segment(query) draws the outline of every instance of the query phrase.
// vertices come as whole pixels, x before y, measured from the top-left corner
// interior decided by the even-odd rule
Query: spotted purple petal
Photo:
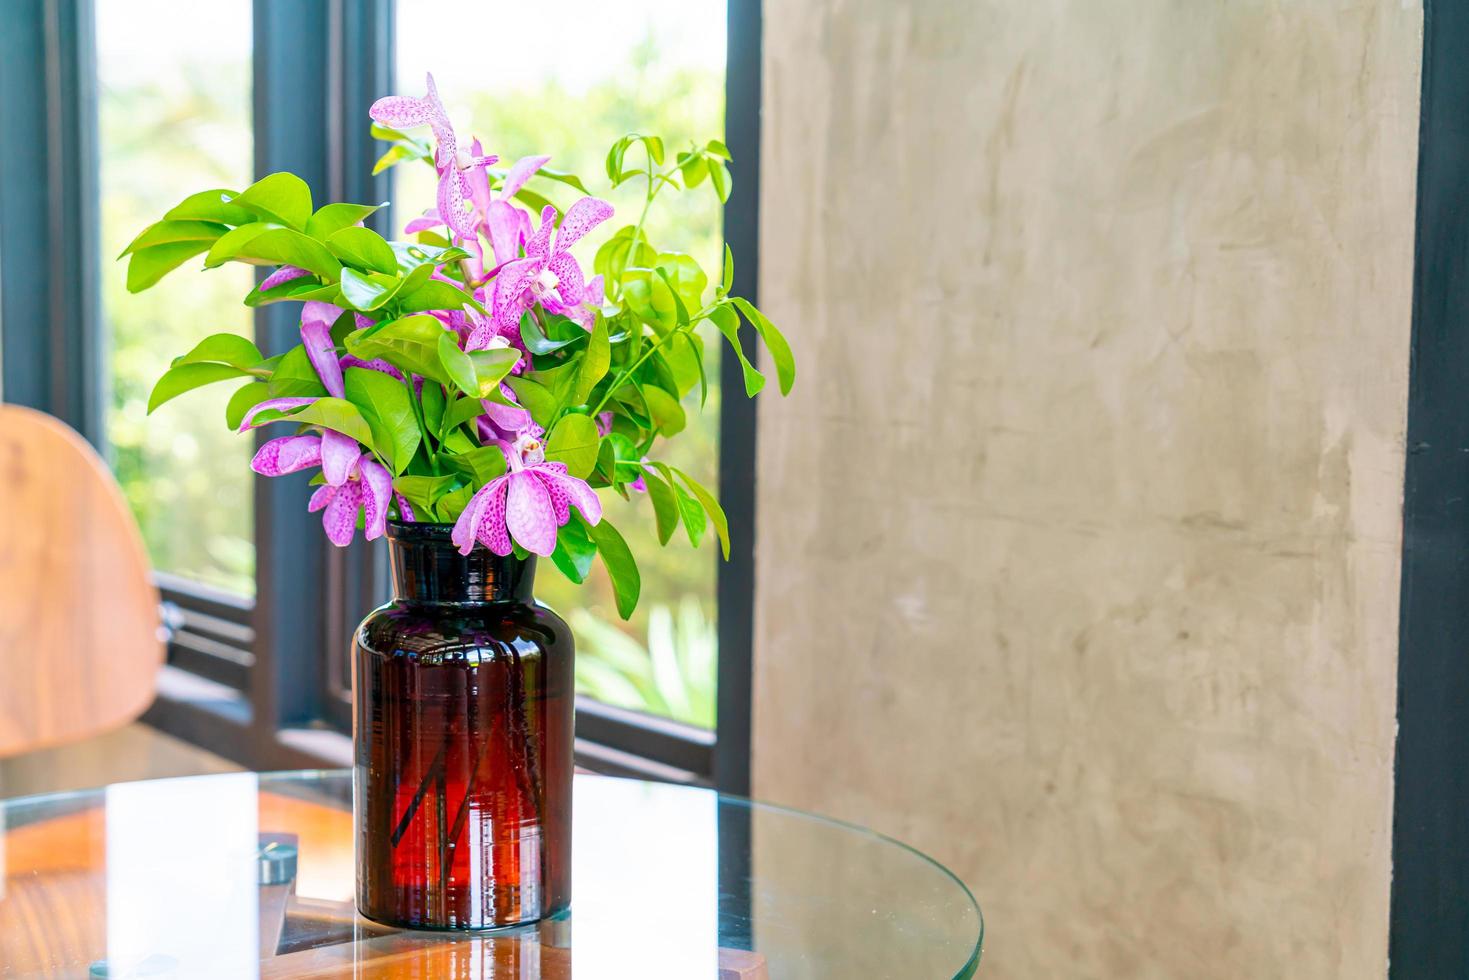
[[[473,550],[481,523],[494,497],[498,494],[502,501],[505,491],[506,477],[502,476],[491,481],[476,492],[458,518],[451,533],[451,540],[461,553],[467,555]],[[499,506],[503,514],[503,502]]]
[[[323,484],[314,491],[308,502],[308,513],[314,513],[326,507],[335,497],[339,488],[328,484]]]
[[[532,279],[539,274],[542,264],[540,259],[529,258],[510,263],[502,267],[497,277],[493,301],[494,322],[498,331],[504,332],[517,327],[527,304],[525,294]]]
[[[260,284],[258,288],[260,292],[265,292],[275,287],[290,281],[310,275],[310,271],[291,265],[283,265],[265,278]]]
[[[362,481],[349,481],[338,488],[327,504],[323,513],[323,527],[330,542],[339,547],[345,547],[351,543],[355,531],[358,511],[364,495]]]
[[[392,477],[388,470],[380,464],[370,459],[363,459],[360,465],[361,483],[365,485],[362,500],[364,511],[364,524],[366,540],[371,541],[383,535],[385,531],[387,513],[392,494]]]
[[[340,364],[343,370],[352,367],[377,371],[388,375],[400,381],[404,380],[404,376],[398,368],[381,358],[375,358],[371,360],[364,360],[352,355],[345,355],[340,360]]]
[[[422,216],[407,223],[404,228],[404,234],[414,234],[418,232],[444,226],[444,222],[437,208],[428,208]]]
[[[551,156],[526,156],[518,160],[507,173],[499,191],[499,199],[506,202],[511,198],[522,188],[529,178],[533,175],[550,160]]]
[[[302,341],[308,357],[328,392],[335,397],[342,398],[345,393],[341,367],[330,332],[331,321],[316,319],[303,319],[300,330]]]
[[[585,197],[577,201],[569,208],[564,216],[557,232],[554,250],[556,254],[564,253],[592,229],[612,216],[614,212],[612,205],[600,199]]]
[[[323,430],[320,446],[320,454],[322,471],[328,485],[340,486],[347,482],[354,467],[362,456],[360,445],[349,436],[330,430]]]
[[[571,505],[575,506],[590,524],[595,525],[602,519],[602,507],[598,495],[585,481],[568,475],[564,464],[552,462],[539,464],[532,468],[548,485],[554,485],[565,494]]]
[[[398,511],[398,517],[399,521],[412,522],[416,521],[415,513],[407,499],[401,494],[395,492],[394,496]]]
[[[268,410],[285,411],[313,403],[318,399],[314,397],[280,397],[282,398],[267,399],[256,404],[246,411],[238,430],[244,432],[254,427],[252,423],[257,415]]]
[[[318,437],[309,435],[274,438],[264,443],[257,452],[251,462],[251,470],[269,478],[296,472],[321,464],[323,456],[322,442]]]
[[[549,248],[552,231],[555,226],[554,222],[556,211],[553,206],[547,205],[542,209],[540,225],[534,234],[526,244],[526,255],[544,258],[549,256],[550,252]]]
[[[549,493],[542,479],[532,471],[522,470],[508,475],[509,485],[506,503],[505,524],[513,539],[528,551],[541,556],[549,556],[555,549],[557,524]]]

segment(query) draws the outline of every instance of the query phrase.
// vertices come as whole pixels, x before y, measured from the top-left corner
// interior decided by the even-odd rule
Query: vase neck
[[[416,604],[478,604],[502,602],[531,603],[535,568],[535,557],[498,556],[479,545],[468,555],[461,555],[450,539],[452,525],[440,524],[389,522],[387,531],[395,599]]]

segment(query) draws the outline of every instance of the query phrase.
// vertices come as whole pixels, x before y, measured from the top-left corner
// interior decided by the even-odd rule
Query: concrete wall
[[[765,0],[762,304],[789,333],[802,363],[797,393],[761,403],[754,782],[757,795],[863,822],[917,844],[956,869],[977,892],[990,924],[982,977],[1383,977],[1386,959],[1400,531],[1422,10],[1415,4],[1036,0]]]

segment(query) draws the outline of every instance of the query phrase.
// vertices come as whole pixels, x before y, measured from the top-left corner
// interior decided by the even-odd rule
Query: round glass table
[[[978,965],[983,930],[980,910],[966,886],[937,863],[896,841],[850,825],[699,789],[590,775],[575,777],[573,907],[567,916],[516,930],[474,933],[405,932],[378,925],[354,913],[350,773],[331,771],[261,775],[246,773],[117,784],[97,790],[0,802],[0,977],[163,978],[411,977],[612,980],[803,980],[809,978],[924,980],[972,977]]]

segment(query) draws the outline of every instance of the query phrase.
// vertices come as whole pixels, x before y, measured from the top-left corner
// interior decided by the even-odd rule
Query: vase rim
[[[455,524],[447,523],[421,522],[411,522],[389,519],[386,523],[386,534],[390,539],[399,540],[450,541]]]

